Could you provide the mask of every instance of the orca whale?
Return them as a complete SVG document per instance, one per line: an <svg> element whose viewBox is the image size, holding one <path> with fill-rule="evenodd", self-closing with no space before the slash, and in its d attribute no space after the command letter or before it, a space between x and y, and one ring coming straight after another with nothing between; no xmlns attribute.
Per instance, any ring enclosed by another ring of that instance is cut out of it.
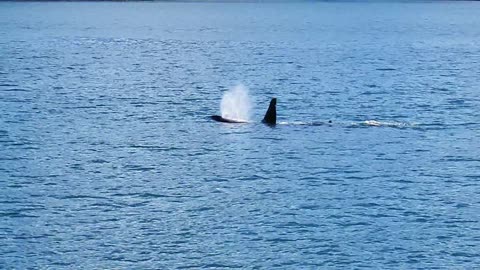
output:
<svg viewBox="0 0 480 270"><path fill-rule="evenodd" d="M269 105L268 109L262 121L264 123L268 125L276 125L276 98L272 98ZM246 123L245 121L241 121L230 119L223 118L222 116L216 115L212 115L211 118L216 121L226 123Z"/></svg>
<svg viewBox="0 0 480 270"><path fill-rule="evenodd" d="M272 98L270 102L269 107L262 121L264 123L270 125L276 125L276 98Z"/></svg>

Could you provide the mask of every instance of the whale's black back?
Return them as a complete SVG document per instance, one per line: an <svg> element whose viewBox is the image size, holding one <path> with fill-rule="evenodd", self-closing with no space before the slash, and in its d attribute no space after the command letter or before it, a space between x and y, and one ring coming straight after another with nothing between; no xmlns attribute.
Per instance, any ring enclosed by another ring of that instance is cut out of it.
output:
<svg viewBox="0 0 480 270"><path fill-rule="evenodd" d="M271 125L276 125L276 98L272 98L268 109L266 113L262 122Z"/></svg>
<svg viewBox="0 0 480 270"><path fill-rule="evenodd" d="M229 123L245 123L247 122L238 121L230 119L223 118L222 116L216 115L212 115L211 118L216 121L220 122Z"/></svg>

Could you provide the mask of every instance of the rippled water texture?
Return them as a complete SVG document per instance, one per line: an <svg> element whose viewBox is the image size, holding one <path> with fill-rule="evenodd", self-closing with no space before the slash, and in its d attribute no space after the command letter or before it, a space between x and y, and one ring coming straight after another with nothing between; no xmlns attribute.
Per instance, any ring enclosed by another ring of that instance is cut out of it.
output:
<svg viewBox="0 0 480 270"><path fill-rule="evenodd" d="M5 269L172 269L243 268L247 269L472 268L480 266L480 122L480 2L398 3L81 3L27 3L1 2L0 7L0 268ZM218 114L222 93L241 82L249 89L254 105L252 123L235 125L212 122L208 116ZM259 124L272 96L278 97L278 121L282 123L273 128Z"/></svg>

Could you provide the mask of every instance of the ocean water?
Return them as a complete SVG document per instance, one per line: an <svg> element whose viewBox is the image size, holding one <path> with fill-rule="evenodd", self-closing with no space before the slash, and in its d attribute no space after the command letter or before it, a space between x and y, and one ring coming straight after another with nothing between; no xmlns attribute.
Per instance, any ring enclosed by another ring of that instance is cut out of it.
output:
<svg viewBox="0 0 480 270"><path fill-rule="evenodd" d="M0 269L475 269L480 263L480 2L398 2L195 3L83 2L0 2ZM223 93L239 84L247 86L254 106L250 123L236 125L213 122L208 116L219 113ZM271 128L260 123L271 97L277 97L278 125Z"/></svg>

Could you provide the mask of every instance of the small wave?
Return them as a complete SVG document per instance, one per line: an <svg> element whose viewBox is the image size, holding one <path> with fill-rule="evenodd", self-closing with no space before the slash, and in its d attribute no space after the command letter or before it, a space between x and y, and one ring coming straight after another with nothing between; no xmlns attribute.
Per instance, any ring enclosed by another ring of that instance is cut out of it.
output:
<svg viewBox="0 0 480 270"><path fill-rule="evenodd" d="M156 151L160 152L167 151L167 152L172 151L186 150L188 149L183 147L167 146L148 145L138 145L132 144L124 147L131 148L140 149L144 149L152 151Z"/></svg>
<svg viewBox="0 0 480 270"><path fill-rule="evenodd" d="M330 126L363 127L380 127L403 128L412 128L417 126L411 123L403 122L380 121L376 120L367 120L360 122L339 122L328 120L330 121L313 121L309 122L301 121L294 121L290 122L286 121L279 122L278 125L305 126Z"/></svg>
<svg viewBox="0 0 480 270"><path fill-rule="evenodd" d="M294 121L290 122L286 121L283 121L276 124L281 125L300 125L313 126L330 125L334 123L331 121L314 121L310 122L298 121Z"/></svg>
<svg viewBox="0 0 480 270"><path fill-rule="evenodd" d="M283 121L276 124L281 125L309 125L309 123L307 122L297 121L291 122Z"/></svg>
<svg viewBox="0 0 480 270"><path fill-rule="evenodd" d="M413 127L414 125L409 123L403 122L393 122L383 121L371 120L367 120L360 123L359 124L364 126L379 127L385 127L402 128Z"/></svg>
<svg viewBox="0 0 480 270"><path fill-rule="evenodd" d="M381 126L382 124L381 122L374 120L367 120L363 122L364 125L371 126Z"/></svg>
<svg viewBox="0 0 480 270"><path fill-rule="evenodd" d="M155 170L155 168L153 167L147 167L139 165L132 164L128 164L123 166L126 170L131 171L139 171L143 172Z"/></svg>

